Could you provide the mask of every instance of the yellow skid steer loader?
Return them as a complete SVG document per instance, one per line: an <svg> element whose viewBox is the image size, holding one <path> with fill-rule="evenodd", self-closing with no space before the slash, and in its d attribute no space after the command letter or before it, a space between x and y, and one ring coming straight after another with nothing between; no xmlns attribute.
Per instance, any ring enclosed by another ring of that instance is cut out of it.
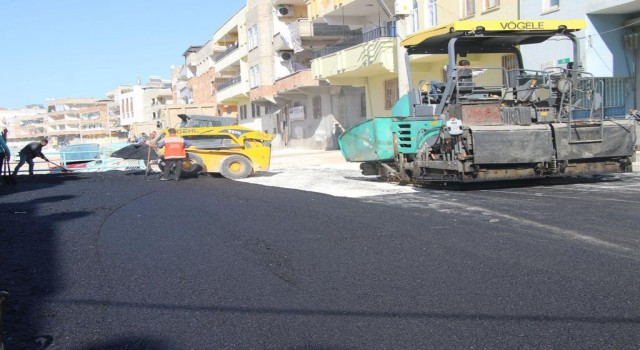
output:
<svg viewBox="0 0 640 350"><path fill-rule="evenodd" d="M267 171L270 165L272 136L268 134L246 127L231 124L235 122L235 118L178 115L183 121L180 127L176 127L177 135L192 143L187 150L187 157L182 166L181 177L194 177L201 173L219 173L223 176L230 179L242 179L258 171ZM163 172L165 163L161 158L158 165ZM168 129L164 129L161 137L168 135Z"/></svg>

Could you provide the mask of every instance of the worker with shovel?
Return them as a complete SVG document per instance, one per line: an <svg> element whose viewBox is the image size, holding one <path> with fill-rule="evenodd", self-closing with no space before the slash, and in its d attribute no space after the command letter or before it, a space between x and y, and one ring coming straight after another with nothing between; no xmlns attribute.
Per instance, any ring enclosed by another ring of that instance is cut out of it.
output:
<svg viewBox="0 0 640 350"><path fill-rule="evenodd" d="M32 142L26 145L19 153L20 159L18 164L15 168L13 174L15 176L24 163L27 162L29 166L29 175L33 175L35 173L33 172L34 164L33 159L38 156L47 162L49 162L46 156L42 153L42 148L48 144L48 139L43 139L38 142Z"/></svg>

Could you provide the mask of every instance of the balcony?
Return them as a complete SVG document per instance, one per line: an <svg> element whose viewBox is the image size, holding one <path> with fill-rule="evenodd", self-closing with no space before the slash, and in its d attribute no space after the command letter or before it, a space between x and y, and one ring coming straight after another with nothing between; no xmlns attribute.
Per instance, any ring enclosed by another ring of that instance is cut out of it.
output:
<svg viewBox="0 0 640 350"><path fill-rule="evenodd" d="M280 79L276 81L275 87L276 97L291 99L304 99L319 87L328 87L329 85L327 81L313 79L311 72L311 70L307 69L306 70L302 70Z"/></svg>
<svg viewBox="0 0 640 350"><path fill-rule="evenodd" d="M388 73L396 73L396 62L397 50L395 40L393 33L384 30L372 33L366 33L361 37L360 42L353 40L338 46L327 48L318 53L316 58L311 62L312 74L314 79L327 79L344 78L351 79L355 78L360 79L364 77ZM348 81L343 81L342 84L354 84L354 82ZM374 38L373 40L364 40Z"/></svg>
<svg viewBox="0 0 640 350"><path fill-rule="evenodd" d="M250 89L247 81L242 81L242 78L238 77L234 78L224 82L219 85L216 97L219 104L235 105L240 103L249 102L248 94Z"/></svg>
<svg viewBox="0 0 640 350"><path fill-rule="evenodd" d="M45 129L43 125L39 126L32 126L18 127L14 128L11 132L11 136L13 139L28 138L33 138L39 136L44 136L46 133Z"/></svg>
<svg viewBox="0 0 640 350"><path fill-rule="evenodd" d="M244 52L246 56L246 46L239 47L235 46L236 47L232 50L227 49L227 51L219 56L216 57L217 60L215 66L215 70L220 73L224 72L228 72L230 70L239 70L240 62Z"/></svg>
<svg viewBox="0 0 640 350"><path fill-rule="evenodd" d="M236 76L236 77L228 79L218 79L216 80L221 80L223 81L215 85L218 92L233 85L237 84L241 82L241 76Z"/></svg>
<svg viewBox="0 0 640 350"><path fill-rule="evenodd" d="M301 19L290 23L288 27L292 38L299 38L303 47L320 47L335 43L346 36L359 35L361 31L350 30L348 26L336 25L331 25L324 23L313 23L307 19ZM274 38L274 50L289 50L294 49L292 43L282 39L284 38L279 32Z"/></svg>
<svg viewBox="0 0 640 350"><path fill-rule="evenodd" d="M309 16L314 20L321 18L328 23L337 24L343 24L354 25L359 23L364 18L379 18L381 11L380 7L375 1L367 0L307 0L308 7L310 10ZM394 10L394 0L382 0L389 9ZM384 20L388 20L385 15Z"/></svg>
<svg viewBox="0 0 640 350"><path fill-rule="evenodd" d="M318 58L341 51L354 46L381 38L396 38L396 27L381 27L364 33L351 35L346 37L341 41L333 45L330 45L322 49L313 52L313 59Z"/></svg>
<svg viewBox="0 0 640 350"><path fill-rule="evenodd" d="M265 102L276 103L277 100L300 100L305 99L310 95L316 93L329 93L325 90L331 87L329 83L323 80L316 80L312 78L311 70L305 69L296 72L277 80L274 85L262 85L251 90L250 95L251 102Z"/></svg>
<svg viewBox="0 0 640 350"><path fill-rule="evenodd" d="M314 38L321 37L325 39L339 39L346 35L354 34L354 31L350 30L348 26L338 25L331 25L324 23L314 23L308 19L300 19L289 24L289 26L292 33L297 33L302 38Z"/></svg>
<svg viewBox="0 0 640 350"><path fill-rule="evenodd" d="M239 46L236 42L236 44L231 45L225 49L222 53L216 56L215 57L215 62L217 63L219 62L227 56L239 48Z"/></svg>

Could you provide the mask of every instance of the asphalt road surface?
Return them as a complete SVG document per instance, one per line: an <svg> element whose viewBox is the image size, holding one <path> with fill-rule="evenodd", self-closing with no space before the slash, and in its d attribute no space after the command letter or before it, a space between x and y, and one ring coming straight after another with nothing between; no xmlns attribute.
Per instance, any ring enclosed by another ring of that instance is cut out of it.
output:
<svg viewBox="0 0 640 350"><path fill-rule="evenodd" d="M144 181L141 174L108 173L19 176L17 187L0 186L0 288L11 292L4 333L8 349L640 349L640 231L638 224L640 184L636 176L616 177L606 181L559 184L542 183L473 188L461 191L434 188L405 193L349 198L207 177L177 182Z"/></svg>

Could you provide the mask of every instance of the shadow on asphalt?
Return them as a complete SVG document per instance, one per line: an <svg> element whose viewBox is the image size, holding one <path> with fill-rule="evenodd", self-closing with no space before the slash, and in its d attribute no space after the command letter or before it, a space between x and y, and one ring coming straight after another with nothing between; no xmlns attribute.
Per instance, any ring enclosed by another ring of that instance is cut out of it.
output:
<svg viewBox="0 0 640 350"><path fill-rule="evenodd" d="M4 340L7 349L46 349L54 339L48 335L39 335L40 326L43 313L41 301L56 290L58 283L54 277L59 273L55 268L58 264L56 257L56 227L58 223L87 216L92 213L83 211L48 214L47 207L52 206L57 202L74 198L74 196L66 195L33 198L33 194L24 197L21 192L54 187L77 178L76 174L18 176L16 186L0 185L0 250L0 290L6 290L11 294L4 317ZM17 194L8 201L6 195Z"/></svg>
<svg viewBox="0 0 640 350"><path fill-rule="evenodd" d="M256 173L249 176L250 177L255 177L259 178L260 177L271 177L279 174L283 172L269 171L259 171L261 172L256 172Z"/></svg>
<svg viewBox="0 0 640 350"><path fill-rule="evenodd" d="M51 302L60 304L97 306L109 304L110 308L179 311L186 311L258 315L285 315L306 316L339 317L383 318L394 319L449 320L474 321L484 320L495 321L519 321L542 322L569 322L603 324L640 324L640 318L634 317L611 317L559 315L529 315L525 314L519 315L480 313L459 313L407 311L347 310L306 309L302 308L282 308L204 305L184 305L153 303L119 302L103 300L51 300Z"/></svg>
<svg viewBox="0 0 640 350"><path fill-rule="evenodd" d="M123 337L121 338L101 341L79 348L71 348L74 350L120 350L124 349L157 350L167 350L172 349L166 343L153 339L141 337Z"/></svg>
<svg viewBox="0 0 640 350"><path fill-rule="evenodd" d="M417 189L427 189L445 191L473 191L497 189L517 188L521 188L543 186L554 186L578 184L585 184L602 183L632 181L636 182L637 178L633 176L625 179L615 175L600 175L602 176L559 178L528 179L524 180L494 181L470 183L433 183L418 185L414 186ZM363 176L361 177L345 177L345 179L350 180L373 183L374 182L386 182L374 176ZM410 184L402 184L395 182L387 182L399 186L413 186Z"/></svg>
<svg viewBox="0 0 640 350"><path fill-rule="evenodd" d="M626 181L616 176L608 176L579 177L569 178L554 178L532 179L521 180L499 181L482 182L472 183L439 183L427 184L420 186L421 188L442 190L447 191L473 191L499 189L520 188L545 186L555 186L579 184L588 184Z"/></svg>

